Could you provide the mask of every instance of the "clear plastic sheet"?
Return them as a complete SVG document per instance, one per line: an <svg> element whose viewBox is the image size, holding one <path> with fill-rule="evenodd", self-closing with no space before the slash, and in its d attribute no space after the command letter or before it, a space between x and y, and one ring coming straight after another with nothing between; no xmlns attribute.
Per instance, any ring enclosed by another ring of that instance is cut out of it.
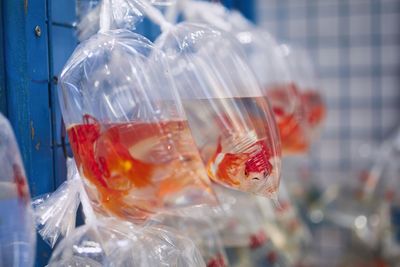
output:
<svg viewBox="0 0 400 267"><path fill-rule="evenodd" d="M309 55L305 51L298 48L293 48L285 44L281 45L281 46L284 51L288 61L292 77L294 81L298 86L297 88L301 95L301 100L305 110L305 117L311 133L312 138L316 138L320 131L323 122L326 116L326 105L323 98L323 94L321 86L318 81L316 72L312 61Z"/></svg>
<svg viewBox="0 0 400 267"><path fill-rule="evenodd" d="M229 266L226 254L225 253L224 247L214 222L203 213L196 207L187 209L191 209L195 216L188 216L191 211L184 210L173 213L162 213L152 218L149 224L164 225L172 228L185 236L190 238L199 250L205 262L207 267L222 267Z"/></svg>
<svg viewBox="0 0 400 267"><path fill-rule="evenodd" d="M299 264L302 260L305 252L309 247L311 243L311 233L307 226L299 214L298 209L288 192L285 183L281 183L281 188L279 192L279 206L275 206L261 198L257 199L263 214L265 231L268 233L273 243L280 252L291 265Z"/></svg>
<svg viewBox="0 0 400 267"><path fill-rule="evenodd" d="M132 0L100 0L96 1L90 0L84 5L82 4L77 7L78 22L77 25L77 35L79 40L83 41L89 38L100 30L101 27L105 27L109 30L114 29L127 29L131 30L135 29L135 24L141 21L143 17L142 12L137 7ZM108 25L99 25L104 22ZM108 15L107 19L103 18Z"/></svg>
<svg viewBox="0 0 400 267"><path fill-rule="evenodd" d="M34 229L34 222L30 202L30 195L26 177L20 154L11 125L5 117L0 112L0 208L1 212L0 219L0 265L9 267L26 266L33 266L34 262L36 242L36 235Z"/></svg>
<svg viewBox="0 0 400 267"><path fill-rule="evenodd" d="M258 82L235 41L224 33L208 26L183 22L164 31L156 41L156 45L166 53L171 69L171 74L176 84L197 146L203 160L207 165L208 173L212 180L227 187L273 198L278 190L280 177L280 141L273 115L269 105L262 95Z"/></svg>
<svg viewBox="0 0 400 267"><path fill-rule="evenodd" d="M236 11L230 11L218 3L211 3L199 1L191 1L182 1L181 8L187 20L194 22L206 23L212 25L228 32L233 35L240 44L248 60L250 66L255 74L261 85L263 94L268 100L271 105L281 138L282 144L282 149L284 154L294 154L303 153L308 150L310 143L310 134L308 130L308 123L305 116L305 108L302 104L301 96L298 91L298 86L292 78L286 57L283 50L269 33L253 24Z"/></svg>
<svg viewBox="0 0 400 267"><path fill-rule="evenodd" d="M78 174L74 160L70 158L67 161L67 171L68 169L67 180L60 186L59 186L55 192L46 194L33 199L32 204L34 211L34 215L36 223L36 227L43 240L47 242L52 248L60 238L68 236L75 227L77 210L80 203L80 192L82 185L79 174Z"/></svg>
<svg viewBox="0 0 400 267"><path fill-rule="evenodd" d="M62 241L56 248L53 253L49 263L49 267L86 266L103 266L107 267L116 266L122 267L135 266L146 267L150 266L154 267L161 266L185 267L189 266L198 267L206 266L199 251L191 240L182 236L170 228L161 226L136 226L130 223L110 218L105 219L101 219L75 229L70 236Z"/></svg>
<svg viewBox="0 0 400 267"><path fill-rule="evenodd" d="M164 55L142 36L125 30L111 30L98 33L78 46L64 68L60 80L60 104L68 135L78 168L84 180L85 187L96 211L105 215L111 215L132 221L146 220L149 215L162 210L207 203L214 204L215 200L206 171L192 137L181 103L169 74Z"/></svg>
<svg viewBox="0 0 400 267"><path fill-rule="evenodd" d="M334 202L328 207L327 214L328 219L339 226L347 229L351 229L355 236L368 248L378 250L382 249L386 255L388 260L398 262L400 258L399 248L400 248L400 218L399 214L400 206L400 182L399 178L400 168L399 162L400 158L400 131L398 128L393 135L388 138L382 143L373 155L371 167L368 171L361 173L358 183L350 187L342 188Z"/></svg>
<svg viewBox="0 0 400 267"><path fill-rule="evenodd" d="M171 69L170 74L177 86L196 144L207 167L209 176L215 181L235 189L271 197L275 196L279 185L280 173L280 141L272 111L268 103L263 96L257 80L234 39L219 31L208 26L186 23L182 23L175 26L167 22L159 11L143 0L129 0L133 5L161 27L163 32L155 44L166 53L168 62Z"/></svg>
<svg viewBox="0 0 400 267"><path fill-rule="evenodd" d="M221 186L216 186L215 190L222 204L222 211L212 217L214 224L218 225L220 234L227 253L230 266L276 266L273 264L284 264L281 266L286 266L286 255L282 254L283 250L276 248L272 235L277 235L274 231L278 228L273 228L267 227L274 222L274 215L272 207L270 216L266 222L263 211L257 200L259 199L267 203L271 203L271 200L265 198L260 196L254 196L225 188Z"/></svg>
<svg viewBox="0 0 400 267"><path fill-rule="evenodd" d="M222 210L219 214L219 216L215 216L213 219L219 227L219 231L224 245L230 247L257 247L262 245L267 240L267 236L264 230L262 212L256 200L256 197L251 195L226 188L216 185L214 188L222 205ZM224 200L228 198L228 202Z"/></svg>

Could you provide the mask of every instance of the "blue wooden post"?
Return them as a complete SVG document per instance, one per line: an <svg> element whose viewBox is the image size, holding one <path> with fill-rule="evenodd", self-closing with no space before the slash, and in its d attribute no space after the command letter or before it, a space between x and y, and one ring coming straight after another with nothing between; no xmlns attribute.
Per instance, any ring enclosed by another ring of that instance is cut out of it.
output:
<svg viewBox="0 0 400 267"><path fill-rule="evenodd" d="M5 81L7 89L7 115L13 127L20 148L30 187L31 192L33 196L54 190L52 140L49 83L49 75L46 16L46 0L29 1L25 0L3 0L2 12L1 16L3 20L2 30L4 45L3 49ZM49 251L44 249L45 245L41 243L38 247L40 254L36 266L44 266Z"/></svg>
<svg viewBox="0 0 400 267"><path fill-rule="evenodd" d="M234 0L233 8L238 10L248 19L254 22L256 21L256 10L255 6L256 4L256 0L244 0L246 1L240 0Z"/></svg>
<svg viewBox="0 0 400 267"><path fill-rule="evenodd" d="M7 104L6 97L7 99L5 82L4 59L3 38L3 22L1 18L0 19L0 30L1 28L0 35L0 112L7 116ZM3 14L3 8L1 2L0 5L0 14Z"/></svg>
<svg viewBox="0 0 400 267"><path fill-rule="evenodd" d="M248 19L254 22L256 21L255 8L256 0L224 0L220 2L222 2L224 6L225 6L230 9L235 9L239 11Z"/></svg>

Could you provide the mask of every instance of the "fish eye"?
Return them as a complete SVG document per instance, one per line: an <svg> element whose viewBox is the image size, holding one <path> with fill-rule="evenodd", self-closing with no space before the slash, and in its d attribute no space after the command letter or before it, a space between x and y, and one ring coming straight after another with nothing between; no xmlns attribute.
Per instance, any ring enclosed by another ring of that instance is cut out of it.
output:
<svg viewBox="0 0 400 267"><path fill-rule="evenodd" d="M249 175L248 171L246 170L248 169L245 169L244 174L246 177Z"/></svg>
<svg viewBox="0 0 400 267"><path fill-rule="evenodd" d="M268 177L267 176L267 172L265 170L263 173L264 178Z"/></svg>

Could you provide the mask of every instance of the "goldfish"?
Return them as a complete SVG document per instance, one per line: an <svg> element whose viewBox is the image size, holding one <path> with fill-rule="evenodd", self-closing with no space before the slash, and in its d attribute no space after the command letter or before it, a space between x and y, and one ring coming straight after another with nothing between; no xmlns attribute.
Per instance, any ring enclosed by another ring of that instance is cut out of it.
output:
<svg viewBox="0 0 400 267"><path fill-rule="evenodd" d="M21 168L18 164L13 164L12 167L13 167L14 177L14 182L16 186L18 198L25 203L28 203L29 199L28 187L26 181L26 179Z"/></svg>
<svg viewBox="0 0 400 267"><path fill-rule="evenodd" d="M224 256L222 254L218 254L213 258L209 260L206 266L209 267L224 267L228 265L225 262Z"/></svg>
<svg viewBox="0 0 400 267"><path fill-rule="evenodd" d="M287 154L306 152L309 148L310 143L308 130L306 128L307 123L305 106L302 103L302 97L300 92L294 83L290 83L285 85L279 85L266 89L266 95L271 104L273 113L276 121L281 139L283 152Z"/></svg>
<svg viewBox="0 0 400 267"><path fill-rule="evenodd" d="M255 249L261 247L267 240L268 239L266 234L265 231L261 230L258 231L258 232L250 236L250 241L249 245L251 249Z"/></svg>
<svg viewBox="0 0 400 267"><path fill-rule="evenodd" d="M273 166L269 161L271 155L263 139L253 143L249 149L246 149L246 152L234 153L223 153L222 150L221 138L220 137L216 151L209 161L207 169L210 178L216 181L235 188L244 189L245 185L252 181L263 181L267 180L272 171Z"/></svg>
<svg viewBox="0 0 400 267"><path fill-rule="evenodd" d="M189 188L194 195L197 191L211 193L208 177L204 171L201 159L191 140L190 131L185 121L169 121L156 123L136 122L112 123L100 123L93 116L85 115L83 119L84 123L69 127L68 134L77 165L84 178L88 180L91 188L96 188L96 193L91 195L98 197L96 201L104 207L106 211L124 218L129 217L141 219L161 208L172 204Z"/></svg>

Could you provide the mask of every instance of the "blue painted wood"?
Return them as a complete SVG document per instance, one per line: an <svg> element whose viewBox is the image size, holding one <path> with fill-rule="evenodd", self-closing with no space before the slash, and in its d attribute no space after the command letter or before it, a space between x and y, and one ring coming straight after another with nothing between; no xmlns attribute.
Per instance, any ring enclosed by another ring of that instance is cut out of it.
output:
<svg viewBox="0 0 400 267"><path fill-rule="evenodd" d="M6 97L7 99L6 89L4 63L4 59L3 38L3 31L4 33L3 26L3 21L1 17L0 20L0 112L7 116L7 104ZM3 14L2 5L0 2L0 14Z"/></svg>
<svg viewBox="0 0 400 267"><path fill-rule="evenodd" d="M13 127L19 144L29 181L32 195L42 194L53 189L53 178L51 139L51 133L48 82L48 60L45 4L44 0L30 2L29 8L24 7L24 1L5 0L3 8L5 67L7 90L8 116ZM37 24L41 29L41 36L36 38L34 29Z"/></svg>
<svg viewBox="0 0 400 267"><path fill-rule="evenodd" d="M222 4L229 9L235 8L234 7L234 0L224 0L220 2L222 3Z"/></svg>
<svg viewBox="0 0 400 267"><path fill-rule="evenodd" d="M8 117L14 129L24 163L32 195L34 196L54 190L53 171L53 162L51 120L49 89L48 81L49 75L46 16L46 0L26 1L3 0L2 20L3 19L5 78L7 89L7 97ZM37 266L44 266L50 253L47 245L39 242L37 248ZM34 30L36 26L40 27L40 36L36 36Z"/></svg>
<svg viewBox="0 0 400 267"><path fill-rule="evenodd" d="M256 0L245 0L247 1L239 0L234 0L233 3L233 8L238 10L239 11L248 19L254 22L256 22L256 14L255 10Z"/></svg>

